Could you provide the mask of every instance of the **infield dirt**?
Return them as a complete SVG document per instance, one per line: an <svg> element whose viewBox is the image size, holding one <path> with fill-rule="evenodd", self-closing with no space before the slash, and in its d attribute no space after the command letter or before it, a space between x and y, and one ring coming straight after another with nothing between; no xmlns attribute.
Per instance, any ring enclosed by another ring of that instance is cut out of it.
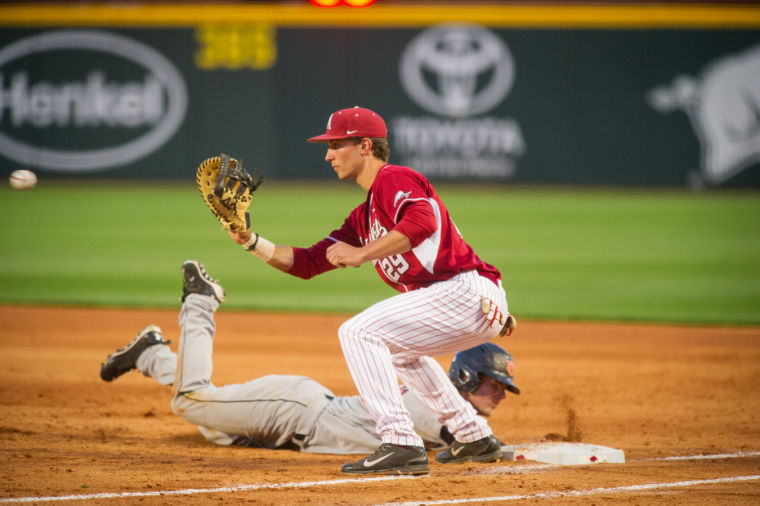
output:
<svg viewBox="0 0 760 506"><path fill-rule="evenodd" d="M430 476L376 481L342 476L340 466L354 457L302 454L293 452L219 447L207 442L194 427L170 411L170 390L135 372L107 384L99 379L99 364L149 322L160 325L175 351L179 334L176 311L57 308L0 306L0 502L17 497L40 503L49 496L74 496L70 502L81 504L201 504L216 503L298 504L355 504L517 496L534 503L758 504L760 497L760 328L539 322L521 320L513 336L494 340L513 354L521 396L510 395L489 420L495 432L506 444L528 442L547 437L578 441L624 449L627 463L564 467L539 466L527 461L442 466L434 462L432 451ZM303 374L314 378L341 396L356 393L335 335L345 316L299 315L225 311L223 306L217 315L213 382L217 384L238 383L266 374ZM642 485L721 479L727 480L648 489ZM667 456L730 455L705 459L661 460ZM190 489L207 489L184 495L157 494ZM104 493L137 493L113 498L96 497ZM451 356L438 358L446 368ZM567 494L593 491L579 498ZM599 490L629 486L627 490Z"/></svg>

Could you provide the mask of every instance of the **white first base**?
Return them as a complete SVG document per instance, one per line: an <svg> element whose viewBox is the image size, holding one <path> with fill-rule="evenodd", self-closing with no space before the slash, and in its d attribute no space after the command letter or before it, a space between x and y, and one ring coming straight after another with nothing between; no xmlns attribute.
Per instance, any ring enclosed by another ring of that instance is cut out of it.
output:
<svg viewBox="0 0 760 506"><path fill-rule="evenodd" d="M506 460L529 460L558 465L583 465L599 463L626 463L623 450L603 446L580 443L560 442L537 442L515 445L506 445L501 447Z"/></svg>

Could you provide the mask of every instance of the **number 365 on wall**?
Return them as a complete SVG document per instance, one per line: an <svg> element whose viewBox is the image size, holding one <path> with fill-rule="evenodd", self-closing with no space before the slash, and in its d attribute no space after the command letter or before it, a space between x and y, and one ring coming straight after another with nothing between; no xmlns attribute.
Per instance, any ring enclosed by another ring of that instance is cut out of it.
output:
<svg viewBox="0 0 760 506"><path fill-rule="evenodd" d="M199 45L194 57L197 68L209 70L219 68L232 69L249 68L259 70L270 69L275 63L277 58L276 33L274 26L266 24L209 24L200 26L196 29L195 37Z"/></svg>

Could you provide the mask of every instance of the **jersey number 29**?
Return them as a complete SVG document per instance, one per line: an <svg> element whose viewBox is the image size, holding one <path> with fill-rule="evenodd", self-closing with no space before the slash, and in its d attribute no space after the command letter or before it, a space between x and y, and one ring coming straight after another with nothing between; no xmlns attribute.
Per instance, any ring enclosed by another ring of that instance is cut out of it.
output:
<svg viewBox="0 0 760 506"><path fill-rule="evenodd" d="M390 257L386 257L380 260L380 266L382 270L389 279L394 282L398 282L402 275L409 269L409 265L400 253Z"/></svg>

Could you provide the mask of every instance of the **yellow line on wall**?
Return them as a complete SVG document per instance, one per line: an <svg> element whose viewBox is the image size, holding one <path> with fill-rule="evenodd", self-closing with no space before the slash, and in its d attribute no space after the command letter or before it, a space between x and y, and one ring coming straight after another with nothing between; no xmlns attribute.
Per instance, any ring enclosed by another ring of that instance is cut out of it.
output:
<svg viewBox="0 0 760 506"><path fill-rule="evenodd" d="M720 4L677 5L647 4L625 5L469 5L465 3L445 6L427 5L376 5L366 8L318 8L309 4L155 4L124 5L108 4L101 5L7 4L0 5L0 26L13 27L82 26L133 27L183 27L216 22L266 23L281 26L322 27L415 27L440 23L467 22L493 27L513 28L622 29L747 29L760 28L760 6Z"/></svg>

